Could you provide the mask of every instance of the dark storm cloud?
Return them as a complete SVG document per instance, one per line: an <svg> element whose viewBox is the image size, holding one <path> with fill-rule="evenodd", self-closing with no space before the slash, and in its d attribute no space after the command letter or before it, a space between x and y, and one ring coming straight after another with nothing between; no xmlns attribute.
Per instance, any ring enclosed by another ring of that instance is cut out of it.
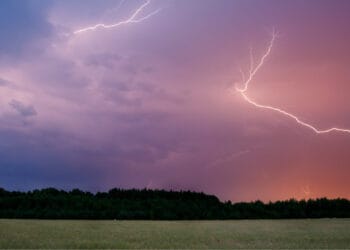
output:
<svg viewBox="0 0 350 250"><path fill-rule="evenodd" d="M7 86L11 85L11 82L5 79L0 78L0 86Z"/></svg>
<svg viewBox="0 0 350 250"><path fill-rule="evenodd" d="M37 130L32 130L31 133L23 133L10 130L0 130L0 135L2 139L0 143L0 172L1 186L17 190L43 188L50 186L58 186L69 189L74 188L81 188L93 190L99 189L99 186L94 186L90 184L99 179L99 171L91 167L97 162L89 163L90 157L85 161L77 157L77 152L84 147L79 144L74 136L69 137L57 131Z"/></svg>
<svg viewBox="0 0 350 250"><path fill-rule="evenodd" d="M34 116L37 115L37 111L35 109L32 105L26 105L21 102L17 100L13 99L9 104L13 109L15 109L18 113L24 117Z"/></svg>
<svg viewBox="0 0 350 250"><path fill-rule="evenodd" d="M0 3L0 35L1 39L0 46L0 56L8 56L19 55L29 47L33 46L35 42L39 39L47 37L51 34L52 28L50 24L47 20L47 12L51 1L28 0L24 1L18 0L2 0ZM38 46L39 44L34 45Z"/></svg>
<svg viewBox="0 0 350 250"><path fill-rule="evenodd" d="M350 57L348 51L349 1L309 1L246 0L238 1L200 0L152 1L146 12L159 7L163 10L146 21L110 29L99 29L79 35L68 35L73 30L102 22L111 23L123 20L144 0L126 1L118 8L119 1L55 1L51 9L49 1L0 1L0 56L6 55L18 58L16 68L6 60L2 60L0 66L0 182L4 187L14 189L27 189L51 186L62 188L77 187L94 191L116 187L142 188L149 185L155 188L189 189L217 194L220 198L239 200L289 198L298 194L301 185L309 185L313 192L323 185L323 180L344 183L338 175L349 177L348 137L338 134L318 136L282 115L253 107L233 91L228 91L240 77L237 67L249 68L249 47L251 44L256 61L264 50L269 39L269 28L275 26L281 33L271 55L256 76L249 93L256 101L284 108L320 126L341 124L348 128L349 89L346 64ZM319 195L340 194L319 191ZM349 193L349 186L338 190ZM297 93L306 94L296 98ZM318 99L322 94L326 100Z"/></svg>

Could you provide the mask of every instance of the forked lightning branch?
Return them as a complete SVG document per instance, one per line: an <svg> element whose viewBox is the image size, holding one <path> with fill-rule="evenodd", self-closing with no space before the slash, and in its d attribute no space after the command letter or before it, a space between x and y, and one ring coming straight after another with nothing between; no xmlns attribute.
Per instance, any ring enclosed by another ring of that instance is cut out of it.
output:
<svg viewBox="0 0 350 250"><path fill-rule="evenodd" d="M265 52L255 66L253 65L255 64L251 53L251 57L250 68L247 77L244 77L244 74L242 74L242 82L241 87L236 87L236 91L242 96L245 101L254 106L261 109L271 110L272 111L277 112L287 117L292 119L302 126L307 128L318 134L323 134L333 132L337 132L350 133L350 129L346 129L342 128L334 127L326 129L320 129L310 124L303 121L297 116L282 109L277 107L266 105L260 104L251 99L248 95L248 89L251 82L253 81L254 77L265 63L266 60L270 54L277 36L275 30L272 34L272 37L268 46Z"/></svg>

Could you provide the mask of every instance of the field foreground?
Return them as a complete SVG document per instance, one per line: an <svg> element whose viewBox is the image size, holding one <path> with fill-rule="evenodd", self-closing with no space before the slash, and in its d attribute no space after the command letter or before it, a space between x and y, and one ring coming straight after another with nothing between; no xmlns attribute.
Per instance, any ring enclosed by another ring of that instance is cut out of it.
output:
<svg viewBox="0 0 350 250"><path fill-rule="evenodd" d="M62 249L83 248L159 248L194 248L198 249L215 248L290 248L298 249L315 248L335 248L339 249L350 248L350 219L322 219L288 220L248 220L226 221L111 221L29 220L8 220L2 219L0 223L0 248L58 248Z"/></svg>

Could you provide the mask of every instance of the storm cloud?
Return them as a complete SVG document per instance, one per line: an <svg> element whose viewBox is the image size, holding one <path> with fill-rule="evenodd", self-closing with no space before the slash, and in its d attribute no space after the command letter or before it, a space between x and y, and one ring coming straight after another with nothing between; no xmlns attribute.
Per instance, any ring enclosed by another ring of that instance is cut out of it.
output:
<svg viewBox="0 0 350 250"><path fill-rule="evenodd" d="M283 108L322 128L335 126L350 127L349 112L349 74L348 69L350 34L348 30L350 3L346 1L314 0L306 2L301 0L279 1L271 0L231 1L207 0L151 1L146 12L161 8L160 12L143 22L121 26L116 29L101 29L76 35L74 30L100 23L115 23L128 17L144 1L74 1L0 0L0 156L0 181L4 188L23 190L51 186L59 188L80 188L95 191L116 187L127 188L145 188L188 189L216 194L222 199L240 200L304 198L324 196L349 198L349 136L337 133L319 136L283 116L255 108L233 91L241 80L240 68L246 72L250 64L250 47L255 61L259 58L269 42L272 28L278 30L279 36L269 58L250 86L249 96L260 103ZM310 191L308 197L302 192L306 186Z"/></svg>

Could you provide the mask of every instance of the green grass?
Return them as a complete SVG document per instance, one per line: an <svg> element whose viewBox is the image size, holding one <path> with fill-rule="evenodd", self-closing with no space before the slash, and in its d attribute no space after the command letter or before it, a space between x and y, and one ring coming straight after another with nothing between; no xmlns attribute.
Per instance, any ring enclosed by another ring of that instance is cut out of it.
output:
<svg viewBox="0 0 350 250"><path fill-rule="evenodd" d="M194 248L198 249L211 248L290 248L298 249L313 248L350 248L350 219L317 219L315 220L249 220L227 221L116 221L38 220L0 220L0 248L65 248L143 248Z"/></svg>

